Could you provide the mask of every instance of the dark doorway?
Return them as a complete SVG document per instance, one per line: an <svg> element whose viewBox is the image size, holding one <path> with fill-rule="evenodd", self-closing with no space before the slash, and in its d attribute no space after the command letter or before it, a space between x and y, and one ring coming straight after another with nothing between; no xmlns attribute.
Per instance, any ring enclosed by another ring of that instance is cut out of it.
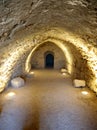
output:
<svg viewBox="0 0 97 130"><path fill-rule="evenodd" d="M54 56L51 54L47 54L45 58L45 68L53 68L54 66Z"/></svg>

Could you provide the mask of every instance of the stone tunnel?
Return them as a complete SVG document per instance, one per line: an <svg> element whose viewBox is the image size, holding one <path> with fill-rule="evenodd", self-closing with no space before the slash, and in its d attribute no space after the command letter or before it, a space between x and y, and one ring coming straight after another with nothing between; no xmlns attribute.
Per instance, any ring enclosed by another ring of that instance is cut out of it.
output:
<svg viewBox="0 0 97 130"><path fill-rule="evenodd" d="M0 94L1 92L0 101L0 130L83 130L97 130L97 105L97 98L93 94L97 95L97 0L0 0ZM18 77L22 77L26 83L24 87L17 89L12 88L11 81ZM72 84L75 79L82 80L86 83L86 88L75 89ZM85 97L79 93L84 89L91 93L93 93ZM62 77L61 72L62 68L66 70L68 75L67 77ZM31 75L35 69L35 77Z"/></svg>
<svg viewBox="0 0 97 130"><path fill-rule="evenodd" d="M96 0L79 0L81 1L73 0L75 1L67 0L63 0L59 1L55 0L46 1L40 0L29 0L23 2L19 0L14 1L12 0L0 0L0 10L1 14L0 21L0 91L2 92L8 85L11 79L16 76L25 75L25 73L29 73L29 67L31 57L33 54L34 50L46 43L50 44L51 48L60 48L60 53L64 53L58 57L60 61L55 61L58 63L55 63L56 68L66 67L66 68L73 78L84 79L89 87L95 92L97 92L97 87L96 89L97 83L97 51L96 47L97 41L97 4ZM31 64L35 66L35 61L31 60L34 62ZM46 50L46 51L50 51L48 46ZM39 66L43 68L43 64ZM39 63L42 64L44 63Z"/></svg>

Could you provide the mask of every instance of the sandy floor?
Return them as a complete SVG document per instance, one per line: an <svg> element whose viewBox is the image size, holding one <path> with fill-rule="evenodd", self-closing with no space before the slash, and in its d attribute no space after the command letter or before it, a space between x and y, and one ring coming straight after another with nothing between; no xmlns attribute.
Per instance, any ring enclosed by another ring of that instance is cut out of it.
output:
<svg viewBox="0 0 97 130"><path fill-rule="evenodd" d="M37 70L39 71L35 71L35 76L36 77L27 79L25 87L24 87L17 89L10 88L3 93L2 92L0 100L1 105L0 110L0 130L97 130L97 98L95 94L87 88L73 88L71 80L69 76L63 76L60 72L52 70ZM11 97L7 96L9 92L13 92L16 94ZM88 95L83 95L81 92L85 89L88 93Z"/></svg>

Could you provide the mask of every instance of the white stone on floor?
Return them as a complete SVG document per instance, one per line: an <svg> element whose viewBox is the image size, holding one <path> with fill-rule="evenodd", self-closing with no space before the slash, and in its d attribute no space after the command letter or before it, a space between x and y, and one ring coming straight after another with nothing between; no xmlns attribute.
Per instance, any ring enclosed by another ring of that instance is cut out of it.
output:
<svg viewBox="0 0 97 130"><path fill-rule="evenodd" d="M63 68L61 69L61 73L67 73L67 70Z"/></svg>
<svg viewBox="0 0 97 130"><path fill-rule="evenodd" d="M25 82L23 81L25 80L20 77L17 77L11 80L11 86L14 88L18 88L23 87Z"/></svg>
<svg viewBox="0 0 97 130"><path fill-rule="evenodd" d="M34 72L32 71L31 71L27 74L26 75L27 78L31 78L35 76Z"/></svg>
<svg viewBox="0 0 97 130"><path fill-rule="evenodd" d="M73 83L74 85L74 87L85 87L86 85L85 80L74 79Z"/></svg>

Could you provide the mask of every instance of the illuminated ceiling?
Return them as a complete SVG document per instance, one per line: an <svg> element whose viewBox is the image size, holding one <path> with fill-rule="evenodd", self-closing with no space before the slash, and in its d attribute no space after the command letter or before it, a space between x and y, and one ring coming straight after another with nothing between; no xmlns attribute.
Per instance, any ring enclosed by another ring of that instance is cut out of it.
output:
<svg viewBox="0 0 97 130"><path fill-rule="evenodd" d="M97 81L96 82L97 74L96 75L97 67L97 48L96 50L97 42L97 1L95 0L73 0L75 1L69 0L47 0L49 1L41 0L27 0L22 1L18 0L14 1L14 0L9 1L5 0L6 1L0 1L0 13L1 11L0 18L0 73L0 91L4 90L4 88L8 86L10 79L16 76L20 76L23 72L28 73L30 57L35 49L45 42L49 41L57 45L64 53L69 64L68 65L68 70L70 74L75 73L75 70L73 70L74 66L76 60L81 61L77 58L77 54L81 53L80 54L87 67L85 68L89 71L86 71L85 78L87 81L88 86L95 91L97 91L96 87ZM26 71L24 67L26 62ZM78 72L79 74L80 76L80 72Z"/></svg>

